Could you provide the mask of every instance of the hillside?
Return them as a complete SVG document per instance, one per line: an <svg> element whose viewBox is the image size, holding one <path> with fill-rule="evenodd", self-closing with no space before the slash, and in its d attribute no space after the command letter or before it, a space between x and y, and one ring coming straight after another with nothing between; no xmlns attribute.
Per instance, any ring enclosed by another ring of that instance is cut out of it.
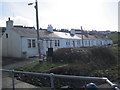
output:
<svg viewBox="0 0 120 90"><path fill-rule="evenodd" d="M113 40L113 44L114 42L115 44L119 42L120 38L120 33L110 33L112 34L108 34L108 37L112 39Z"/></svg>
<svg viewBox="0 0 120 90"><path fill-rule="evenodd" d="M61 68L51 70L50 72L53 72L59 74L77 75L88 76L93 76L106 77L115 82L119 81L118 80L118 51L115 49L113 49L109 47L98 47L94 48L73 48L65 49L61 49L55 52L53 58L53 62L56 62L69 63L69 65Z"/></svg>
<svg viewBox="0 0 120 90"><path fill-rule="evenodd" d="M64 49L66 48L60 49L54 52L53 58L52 62L46 61L48 62L39 63L37 62L28 66L20 67L22 68L17 68L16 70L40 72L45 73L50 73L66 75L70 75L87 76L91 76L106 77L111 81L116 83L120 83L119 78L120 80L119 70L120 66L118 58L118 51L117 47L94 47L90 48L70 48ZM49 80L48 78L44 77L43 78L39 77L23 75L21 76L22 75L18 76L22 79L19 80L25 81L32 84L37 85L42 84L39 86L49 86L48 80ZM72 84L74 85L72 86L77 85L76 88L79 84L80 86L80 82L78 82L74 81L77 82ZM70 85L73 81L68 81L68 82ZM40 83L39 84L39 79L41 82L41 80L44 82ZM64 83L65 81L64 82L60 82L60 83ZM35 79L33 78L37 78L37 80Z"/></svg>

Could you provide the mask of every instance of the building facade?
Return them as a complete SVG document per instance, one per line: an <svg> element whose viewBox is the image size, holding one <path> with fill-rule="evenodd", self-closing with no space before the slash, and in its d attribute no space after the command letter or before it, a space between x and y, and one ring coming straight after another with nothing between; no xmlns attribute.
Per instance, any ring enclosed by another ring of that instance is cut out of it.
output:
<svg viewBox="0 0 120 90"><path fill-rule="evenodd" d="M30 29L22 27L14 27L13 25L13 21L9 19L6 24L6 30L4 34L2 36L2 53L3 57L32 57L37 55L38 54L37 43L39 42L40 44L40 50L42 55L47 55L49 51L49 49L52 49L54 51L61 48L81 47L87 47L98 46L109 45L113 43L112 40L109 39L97 38L95 36L89 35L78 34L78 33L76 34L74 30L70 30L72 31L70 33L64 32L53 31L53 29L52 25L48 25L48 28L43 30L39 30L40 37L40 41L38 41L37 40L37 32L34 28Z"/></svg>

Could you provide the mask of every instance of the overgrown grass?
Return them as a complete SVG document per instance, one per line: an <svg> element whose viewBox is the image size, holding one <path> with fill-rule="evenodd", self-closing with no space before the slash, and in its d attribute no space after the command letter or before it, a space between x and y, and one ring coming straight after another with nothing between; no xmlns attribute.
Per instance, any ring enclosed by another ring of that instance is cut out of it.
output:
<svg viewBox="0 0 120 90"><path fill-rule="evenodd" d="M45 72L53 69L57 67L62 66L66 64L69 64L63 69L67 68L72 69L70 70L74 69L73 72L77 69L80 69L76 71L78 71L82 69L88 70L92 68L93 69L100 69L109 67L118 63L117 58L118 52L116 52L118 48L119 50L120 48L120 47L119 47L112 46L108 48L104 47L85 48L66 48L58 50L55 52L54 53L53 57L53 61L52 63L48 62L45 62L41 63L37 61L23 67L16 68L15 70L29 71L34 72Z"/></svg>
<svg viewBox="0 0 120 90"><path fill-rule="evenodd" d="M118 34L109 34L108 36L112 39L114 40L118 40Z"/></svg>
<svg viewBox="0 0 120 90"><path fill-rule="evenodd" d="M88 64L88 63L92 65L93 67L93 65L97 67L98 67L97 64L101 66L101 67L105 66L103 65L108 66L116 63L116 59L115 55L116 56L114 52L115 51L109 48L103 47L95 47L93 48L66 48L68 49L64 48L56 51L55 52L53 56L53 61L56 62L60 62L75 63L81 63L79 64L83 63ZM106 64L107 62L107 65Z"/></svg>
<svg viewBox="0 0 120 90"><path fill-rule="evenodd" d="M114 43L118 43L118 40L120 40L120 34L116 33L112 33L107 36L110 37L113 41Z"/></svg>
<svg viewBox="0 0 120 90"><path fill-rule="evenodd" d="M36 72L44 72L52 69L59 66L64 65L63 63L55 63L45 62L41 62L41 63L37 61L35 62L34 62L28 65L22 67L16 68L15 69L15 70L22 71Z"/></svg>
<svg viewBox="0 0 120 90"><path fill-rule="evenodd" d="M111 48L116 50L120 51L120 46L111 46Z"/></svg>
<svg viewBox="0 0 120 90"><path fill-rule="evenodd" d="M120 83L120 64L116 65L115 65L108 68L107 69L95 70L93 72L92 71L90 76L102 77L106 77L113 82L115 82Z"/></svg>

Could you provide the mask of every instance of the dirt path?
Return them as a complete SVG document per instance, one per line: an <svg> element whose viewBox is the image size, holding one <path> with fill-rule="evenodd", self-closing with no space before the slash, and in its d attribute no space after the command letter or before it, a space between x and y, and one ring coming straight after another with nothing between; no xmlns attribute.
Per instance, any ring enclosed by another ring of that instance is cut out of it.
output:
<svg viewBox="0 0 120 90"><path fill-rule="evenodd" d="M10 70L11 68L11 70L15 68L24 66L25 65L29 64L33 62L38 61L38 59L27 59L13 58L3 58L2 61L2 69L6 69ZM9 74L5 72L3 72L2 75L2 88L12 88L12 79L13 78L9 77ZM38 87L31 85L27 83L23 82L20 81L15 79L15 88L38 88Z"/></svg>
<svg viewBox="0 0 120 90"><path fill-rule="evenodd" d="M27 59L13 58L3 58L2 61L2 69L13 69L18 67L22 67L22 66L32 63L36 61L40 61L37 59Z"/></svg>

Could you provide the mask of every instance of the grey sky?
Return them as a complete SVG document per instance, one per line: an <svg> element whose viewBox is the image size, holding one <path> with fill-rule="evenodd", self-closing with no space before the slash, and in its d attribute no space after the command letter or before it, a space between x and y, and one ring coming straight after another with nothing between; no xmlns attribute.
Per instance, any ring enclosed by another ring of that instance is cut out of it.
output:
<svg viewBox="0 0 120 90"><path fill-rule="evenodd" d="M44 28L48 28L47 27L48 24L52 24L53 27L58 29L63 28L69 29L74 28L80 28L80 26L83 26L84 29L89 30L99 30L103 31L104 30L108 30L117 31L118 29L118 0L38 0L39 7L39 21L40 27ZM2 2L2 6L0 3L0 8L2 8L2 17L0 14L0 26L5 26L5 20L9 17L14 20L14 23L17 24L28 26L36 26L35 19L35 11L34 6L35 5L31 6L26 5L30 2L34 2L34 0L11 0L11 2L7 0L3 0Z"/></svg>

